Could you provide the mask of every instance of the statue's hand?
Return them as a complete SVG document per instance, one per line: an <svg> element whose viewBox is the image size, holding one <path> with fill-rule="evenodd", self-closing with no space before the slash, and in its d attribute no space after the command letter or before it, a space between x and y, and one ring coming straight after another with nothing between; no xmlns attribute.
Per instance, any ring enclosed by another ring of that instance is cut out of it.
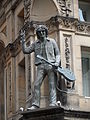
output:
<svg viewBox="0 0 90 120"><path fill-rule="evenodd" d="M57 69L59 65L59 63L55 62L56 63L52 63L52 65L49 65L49 68L52 69Z"/></svg>
<svg viewBox="0 0 90 120"><path fill-rule="evenodd" d="M55 62L53 66L54 68L58 68L59 64L60 63Z"/></svg>
<svg viewBox="0 0 90 120"><path fill-rule="evenodd" d="M23 43L25 42L25 29L24 31L22 30L21 29L20 36L20 42Z"/></svg>

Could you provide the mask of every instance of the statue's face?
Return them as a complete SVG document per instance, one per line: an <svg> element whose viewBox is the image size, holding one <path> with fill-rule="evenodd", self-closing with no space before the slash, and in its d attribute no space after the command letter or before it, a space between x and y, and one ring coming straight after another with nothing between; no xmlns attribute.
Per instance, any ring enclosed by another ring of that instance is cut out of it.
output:
<svg viewBox="0 0 90 120"><path fill-rule="evenodd" d="M46 33L45 29L42 29L38 30L38 35L41 41L42 40L45 38L46 38Z"/></svg>

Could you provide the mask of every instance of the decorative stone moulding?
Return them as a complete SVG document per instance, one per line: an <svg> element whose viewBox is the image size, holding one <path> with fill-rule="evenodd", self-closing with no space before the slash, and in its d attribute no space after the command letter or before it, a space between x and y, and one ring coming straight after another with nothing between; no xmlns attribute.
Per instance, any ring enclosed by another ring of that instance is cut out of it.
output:
<svg viewBox="0 0 90 120"><path fill-rule="evenodd" d="M76 32L80 32L82 33L80 34L85 33L89 35L90 35L90 23L86 22L82 22L77 19L68 17L58 16L54 16L56 17L52 17L50 20L46 21L46 24L50 26L51 25L59 26L57 25L59 25L61 29L71 30Z"/></svg>
<svg viewBox="0 0 90 120"><path fill-rule="evenodd" d="M57 2L60 8L60 15L63 16L67 16L71 17L72 15L72 11L73 11L72 7L73 3L72 5L72 0L57 0Z"/></svg>

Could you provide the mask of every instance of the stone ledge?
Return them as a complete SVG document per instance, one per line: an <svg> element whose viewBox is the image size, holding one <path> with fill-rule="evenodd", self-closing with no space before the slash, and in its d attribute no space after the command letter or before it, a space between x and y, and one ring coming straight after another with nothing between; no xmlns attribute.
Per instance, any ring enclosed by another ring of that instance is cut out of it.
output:
<svg viewBox="0 0 90 120"><path fill-rule="evenodd" d="M67 120L65 119L69 120L73 120L71 119L75 120L78 119L76 120L81 120L85 119L90 120L90 112L81 111L77 110L72 110L64 108L58 107L51 107L53 108L49 107L47 108L42 108L30 111L26 111L22 112L19 113L23 116L18 120Z"/></svg>
<svg viewBox="0 0 90 120"><path fill-rule="evenodd" d="M67 118L75 118L75 120L76 120L77 117L77 120L81 119L82 120L82 119L87 119L90 120L90 112L80 111L79 110L64 110L64 117L67 117ZM74 119L73 120L74 120Z"/></svg>
<svg viewBox="0 0 90 120"><path fill-rule="evenodd" d="M63 118L64 114L64 112L62 108L58 107L53 107L51 108L43 108L35 110L22 112L19 114L24 115L18 120L60 120L58 119L63 120L64 120L64 116Z"/></svg>
<svg viewBox="0 0 90 120"><path fill-rule="evenodd" d="M64 108L58 107L49 107L47 108L42 108L30 111L26 111L22 112L19 113L23 116L18 120L73 120L71 119L76 120L76 119L79 120L84 120L82 119L86 120L90 120L90 112L81 111L77 110L72 110Z"/></svg>

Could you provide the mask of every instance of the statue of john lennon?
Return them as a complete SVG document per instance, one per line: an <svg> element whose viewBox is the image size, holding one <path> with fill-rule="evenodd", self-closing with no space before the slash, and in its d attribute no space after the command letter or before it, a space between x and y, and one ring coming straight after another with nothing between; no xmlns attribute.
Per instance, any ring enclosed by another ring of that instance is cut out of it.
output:
<svg viewBox="0 0 90 120"><path fill-rule="evenodd" d="M56 106L57 97L56 92L56 84L55 80L56 82L55 75L56 77L54 70L53 71L52 66L37 58L37 55L39 55L43 57L47 60L54 64L55 64L55 68L57 66L58 68L60 61L60 54L59 49L54 39L49 38L47 37L48 35L48 30L46 26L44 25L39 25L36 30L37 38L37 40L31 44L31 45L27 47L25 41L25 33L23 32L21 32L21 39L22 49L24 54L29 54L33 52L35 53L35 64L37 67L37 75L34 85L34 96L32 102L32 106L26 110L31 110L36 109L40 107L40 88L43 81L47 74L48 78L49 88L49 104L50 108L52 106Z"/></svg>

